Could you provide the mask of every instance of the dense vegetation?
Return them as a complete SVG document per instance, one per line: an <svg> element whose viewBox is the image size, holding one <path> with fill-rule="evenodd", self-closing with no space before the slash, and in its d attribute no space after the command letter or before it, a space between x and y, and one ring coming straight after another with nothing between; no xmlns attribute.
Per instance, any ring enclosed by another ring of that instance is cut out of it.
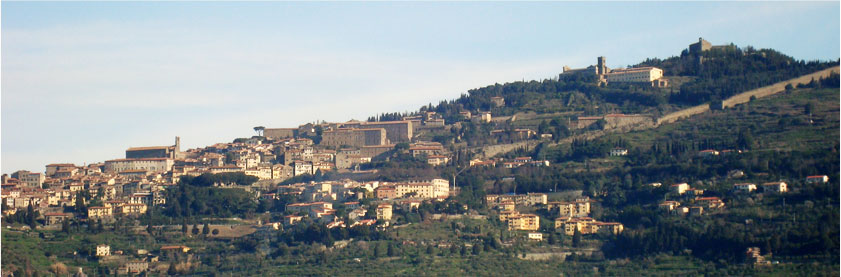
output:
<svg viewBox="0 0 841 277"><path fill-rule="evenodd" d="M167 205L163 215L175 218L188 218L200 216L207 217L248 217L256 211L257 204L252 193L241 188L215 187L211 185L218 183L248 185L255 182L257 178L240 173L223 173L219 174L203 174L197 177L182 176L180 184L166 190L166 201Z"/></svg>
<svg viewBox="0 0 841 277"><path fill-rule="evenodd" d="M765 49L757 50L751 47L742 48L731 46L711 49L700 54L685 51L678 57L672 57L664 60L652 59L643 62L638 66L654 66L663 69L667 75L684 76L693 76L698 77L693 81L682 85L678 93L671 95L669 102L675 103L689 104L693 105L726 98L738 93L789 79L814 72L838 64L838 62L798 61L790 57L771 49Z"/></svg>
<svg viewBox="0 0 841 277"><path fill-rule="evenodd" d="M243 172L227 172L223 173L205 173L198 176L193 176L185 175L180 178L181 183L193 186L206 187L217 185L231 185L248 186L259 180L257 177L244 174Z"/></svg>

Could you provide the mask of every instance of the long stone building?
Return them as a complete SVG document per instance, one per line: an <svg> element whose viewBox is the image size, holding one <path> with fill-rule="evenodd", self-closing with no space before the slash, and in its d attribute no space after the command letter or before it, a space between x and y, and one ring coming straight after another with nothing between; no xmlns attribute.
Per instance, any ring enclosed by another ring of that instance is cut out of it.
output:
<svg viewBox="0 0 841 277"><path fill-rule="evenodd" d="M171 146L162 146L140 147L134 147L128 148L125 152L126 159L156 158L164 158L175 159L181 156L180 149L180 137L175 136L175 144Z"/></svg>
<svg viewBox="0 0 841 277"><path fill-rule="evenodd" d="M413 126L411 121L385 121L381 122L349 122L342 124L342 127L347 128L361 129L376 128L381 128L385 129L388 142L392 144L394 143L409 142L413 136Z"/></svg>
<svg viewBox="0 0 841 277"><path fill-rule="evenodd" d="M650 83L661 78L663 75L663 70L655 67L638 67L640 68L617 69L612 70L610 73L606 74L607 83Z"/></svg>
<svg viewBox="0 0 841 277"><path fill-rule="evenodd" d="M275 139L293 138L297 136L298 132L298 128L265 128L263 132L264 137Z"/></svg>
<svg viewBox="0 0 841 277"><path fill-rule="evenodd" d="M164 158L140 158L136 159L123 159L109 160L105 162L105 171L110 173L114 172L117 173L132 170L143 170L151 172L166 172L171 170L174 163L174 159Z"/></svg>
<svg viewBox="0 0 841 277"><path fill-rule="evenodd" d="M368 128L360 129L340 128L336 130L324 131L322 135L321 145L328 146L357 146L355 147L385 145L386 143L387 131L383 128Z"/></svg>

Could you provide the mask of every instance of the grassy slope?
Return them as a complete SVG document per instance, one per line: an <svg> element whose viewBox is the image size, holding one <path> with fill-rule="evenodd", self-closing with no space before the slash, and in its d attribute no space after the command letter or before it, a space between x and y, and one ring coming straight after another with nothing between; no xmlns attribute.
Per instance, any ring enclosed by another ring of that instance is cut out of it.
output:
<svg viewBox="0 0 841 277"><path fill-rule="evenodd" d="M760 150L809 150L829 148L838 143L839 131L839 89L799 89L754 101L731 109L702 114L674 124L663 125L656 129L619 134L613 134L605 137L609 139L621 138L635 146L647 149L655 141L667 138L683 139L700 141L706 139L714 140L735 141L739 131L747 128L751 129ZM808 124L809 116L803 112L808 103L814 104L813 120L815 124ZM780 120L801 122L801 124L781 126Z"/></svg>

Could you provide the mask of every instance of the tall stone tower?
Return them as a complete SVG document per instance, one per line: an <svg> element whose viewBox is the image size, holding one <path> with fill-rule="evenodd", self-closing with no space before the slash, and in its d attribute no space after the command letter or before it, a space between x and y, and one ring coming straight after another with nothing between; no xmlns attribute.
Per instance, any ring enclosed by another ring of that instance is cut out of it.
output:
<svg viewBox="0 0 841 277"><path fill-rule="evenodd" d="M606 58L603 56L599 56L597 59L597 63L596 74L598 78L598 82L599 86L601 86L607 83L606 76L606 75L609 71L609 70L606 65Z"/></svg>
<svg viewBox="0 0 841 277"><path fill-rule="evenodd" d="M179 157L180 151L180 137L178 136L175 137L174 153L173 153L174 158L175 158Z"/></svg>
<svg viewBox="0 0 841 277"><path fill-rule="evenodd" d="M597 75L603 75L607 73L606 60L604 56L601 56L597 58Z"/></svg>

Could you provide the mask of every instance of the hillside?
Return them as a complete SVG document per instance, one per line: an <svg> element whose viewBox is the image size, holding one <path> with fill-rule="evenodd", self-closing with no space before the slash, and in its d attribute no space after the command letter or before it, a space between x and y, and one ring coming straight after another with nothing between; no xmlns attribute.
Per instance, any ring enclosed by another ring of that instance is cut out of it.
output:
<svg viewBox="0 0 841 277"><path fill-rule="evenodd" d="M309 124L284 130L293 135L278 139L257 136L189 151L190 156L167 173L98 180L81 185L89 176L61 179L53 186L64 192L64 180L80 190L63 205L41 205L62 213L39 214L35 207L4 199L4 204L20 208L3 219L3 270L20 275L68 275L77 267L96 275L128 274L128 262L150 266L138 273L152 275L450 275L483 276L506 275L798 275L838 275L840 252L839 150L841 95L837 62L800 62L774 51L727 47L639 64L663 67L672 87L625 84L599 84L594 76L566 74L555 80L506 83L475 89L457 99L423 107L413 114L388 113L372 117L370 121L402 120L406 115L424 123L406 142L373 146L383 151L372 157L362 157L365 146L320 145L323 136L339 129L341 123ZM356 162L339 170L339 155L356 158ZM465 113L492 112L493 118L467 117ZM100 245L113 248L113 255L96 255ZM91 210L112 212L112 204L117 217L95 215ZM140 206L146 208L141 213L120 208ZM778 81L805 78L788 86ZM432 164L431 156L451 160ZM122 198L115 201L117 179ZM386 129L376 128L382 141Z"/></svg>
<svg viewBox="0 0 841 277"><path fill-rule="evenodd" d="M681 55L664 59L649 59L636 65L661 67L670 83L668 87L660 88L630 83L597 84L595 76L575 74L562 74L556 79L498 84L470 90L457 99L424 106L410 115L419 115L429 112L435 112L447 122L461 122L461 128L447 132L436 132L422 136L422 138L455 145L464 142L469 146L488 145L514 142L516 139L495 139L477 134L475 130L490 128L466 121L460 113L488 111L498 120L494 120L494 129L519 128L529 128L540 133L551 133L555 142L574 134L574 123L579 116L602 116L608 114L637 114L656 117L693 106L719 101L740 93L811 73L838 65L838 62L800 61L771 49L738 48L735 44L698 53L690 53L685 50ZM405 115L395 113L373 117L368 120L396 120ZM491 97L504 97L504 106L498 106L491 101ZM540 126L543 121L551 125L544 127Z"/></svg>

